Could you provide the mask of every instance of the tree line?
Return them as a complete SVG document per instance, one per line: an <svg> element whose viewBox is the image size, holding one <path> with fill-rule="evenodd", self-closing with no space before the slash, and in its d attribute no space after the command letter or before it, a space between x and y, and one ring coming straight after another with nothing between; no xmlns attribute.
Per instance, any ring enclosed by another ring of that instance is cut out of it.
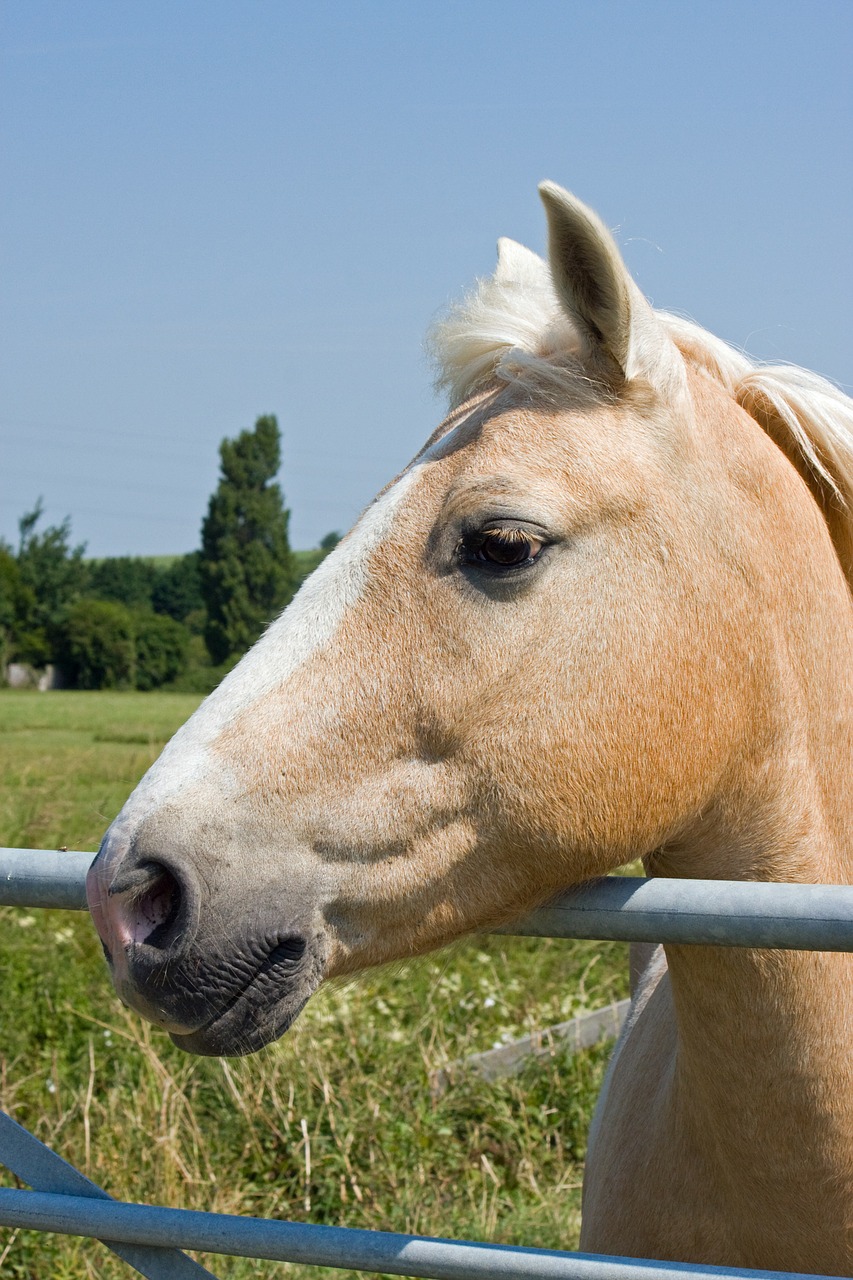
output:
<svg viewBox="0 0 853 1280"><path fill-rule="evenodd" d="M292 597L300 582L338 541L338 533L329 533L314 552L292 552L289 542L289 514L276 478L281 462L281 435L275 415L258 417L254 428L220 444L220 478L202 523L200 549L174 558L114 557L87 561L84 545L72 546L70 519L43 529L41 501L20 519L17 548L0 540L0 675L11 662L38 668L56 664L66 685L83 689L132 688L144 690L165 687L206 693L239 658Z"/></svg>

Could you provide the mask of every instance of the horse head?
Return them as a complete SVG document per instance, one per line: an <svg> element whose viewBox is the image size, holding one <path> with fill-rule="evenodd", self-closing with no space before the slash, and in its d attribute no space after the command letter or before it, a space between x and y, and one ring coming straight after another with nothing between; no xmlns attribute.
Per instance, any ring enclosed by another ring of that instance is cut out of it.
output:
<svg viewBox="0 0 853 1280"><path fill-rule="evenodd" d="M404 472L385 488L249 653L171 741L111 825L89 877L90 903L121 997L192 1052L249 1053L283 1033L322 980L425 951L524 913L566 886L630 860L677 848L700 860L709 823L728 835L760 801L761 769L746 764L776 729L757 692L773 675L757 630L792 603L778 600L780 567L802 559L796 581L809 578L808 558L795 547L804 519L818 538L827 536L821 514L793 468L724 382L748 377L747 362L712 339L695 349L698 330L655 313L632 281L610 234L595 214L559 187L541 188L549 223L549 263L508 241L501 242L498 270L438 328L435 341L451 413ZM739 787L746 800L737 810L727 800Z"/></svg>

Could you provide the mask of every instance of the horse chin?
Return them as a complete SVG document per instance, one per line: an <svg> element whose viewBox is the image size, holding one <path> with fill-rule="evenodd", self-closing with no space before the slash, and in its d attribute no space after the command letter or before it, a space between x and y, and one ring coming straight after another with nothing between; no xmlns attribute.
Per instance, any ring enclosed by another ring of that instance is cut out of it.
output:
<svg viewBox="0 0 853 1280"><path fill-rule="evenodd" d="M327 944L322 932L307 937L288 934L245 938L241 947L230 946L226 953L196 945L172 965L168 985L162 977L162 965L154 947L143 944L129 948L129 964L117 985L124 1002L167 1032L177 1046L190 1053L207 1056L242 1056L255 1052L285 1034L324 978Z"/></svg>
<svg viewBox="0 0 853 1280"><path fill-rule="evenodd" d="M170 1037L176 1046L187 1052L201 1056L241 1057L256 1052L283 1036L296 1019L319 984L319 979L307 989L268 1004L259 1005L250 991L245 992L233 1005L202 1028L188 1033L170 1032Z"/></svg>

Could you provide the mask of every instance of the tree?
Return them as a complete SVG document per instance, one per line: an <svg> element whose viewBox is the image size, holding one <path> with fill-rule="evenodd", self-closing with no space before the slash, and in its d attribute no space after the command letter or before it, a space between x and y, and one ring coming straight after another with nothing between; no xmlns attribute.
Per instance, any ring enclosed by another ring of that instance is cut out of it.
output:
<svg viewBox="0 0 853 1280"><path fill-rule="evenodd" d="M292 596L294 573L288 537L289 512L284 509L281 490L274 480L280 465L280 433L275 416L258 417L254 430L242 432L235 440L224 440L220 447L221 477L202 525L201 584L208 615L204 636L213 662L217 664L245 651Z"/></svg>
<svg viewBox="0 0 853 1280"><path fill-rule="evenodd" d="M171 681L186 668L191 635L184 625L148 609L132 609L118 602L83 596L68 609L59 641L59 654L64 671L71 685L81 689L128 688L151 690Z"/></svg>
<svg viewBox="0 0 853 1280"><path fill-rule="evenodd" d="M68 609L63 630L61 656L62 664L72 684L82 689L121 688L134 686L136 670L135 621L130 610L120 603L83 597Z"/></svg>
<svg viewBox="0 0 853 1280"><path fill-rule="evenodd" d="M3 679L3 674L20 605L21 591L20 576L17 563L9 547L0 541L0 684Z"/></svg>
<svg viewBox="0 0 853 1280"><path fill-rule="evenodd" d="M40 499L19 521L20 540L16 560L18 575L18 588L11 647L14 658L38 666L53 660L55 641L68 607L83 591L86 579L86 567L83 560L85 546L69 547L70 521L68 517L59 525L37 532L37 526L43 513L43 507Z"/></svg>
<svg viewBox="0 0 853 1280"><path fill-rule="evenodd" d="M134 613L135 633L135 687L141 690L152 690L175 678L186 667L190 640L190 634L185 626L166 615L137 609Z"/></svg>
<svg viewBox="0 0 853 1280"><path fill-rule="evenodd" d="M109 557L89 563L89 578L86 595L123 604L130 608L143 608L151 604L152 593L158 578L158 569L151 560L139 557Z"/></svg>
<svg viewBox="0 0 853 1280"><path fill-rule="evenodd" d="M195 551L176 558L167 568L160 570L151 594L151 602L156 613L167 615L176 621L185 621L189 615L197 615L204 610L200 569L201 552Z"/></svg>

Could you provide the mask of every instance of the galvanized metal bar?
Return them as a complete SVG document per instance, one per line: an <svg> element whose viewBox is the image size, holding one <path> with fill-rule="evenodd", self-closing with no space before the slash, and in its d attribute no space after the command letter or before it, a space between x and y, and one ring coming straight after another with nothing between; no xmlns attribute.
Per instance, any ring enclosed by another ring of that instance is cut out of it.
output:
<svg viewBox="0 0 853 1280"><path fill-rule="evenodd" d="M853 951L853 886L656 878L648 879L612 876L573 889L521 921L505 926L500 932L514 935L558 937L825 951Z"/></svg>
<svg viewBox="0 0 853 1280"><path fill-rule="evenodd" d="M229 1255L376 1272L434 1280L499 1280L505 1278L532 1280L831 1280L825 1276L761 1271L522 1248L373 1231L162 1208L79 1197L0 1189L0 1224L72 1235L90 1235L121 1242L155 1241L160 1244Z"/></svg>
<svg viewBox="0 0 853 1280"><path fill-rule="evenodd" d="M95 856L93 852L0 848L0 905L40 908L86 909L85 879L88 868Z"/></svg>
<svg viewBox="0 0 853 1280"><path fill-rule="evenodd" d="M116 1203L105 1191L41 1142L4 1112L0 1111L0 1161L22 1181L42 1193L48 1193L65 1203L71 1199L85 1203L92 1199L111 1204ZM212 1273L173 1247L158 1247L147 1237L135 1243L102 1242L138 1272L152 1280L215 1280ZM93 1234L98 1239L98 1233L81 1232L76 1234Z"/></svg>
<svg viewBox="0 0 853 1280"><path fill-rule="evenodd" d="M499 932L516 935L833 951L853 951L853 886L655 878L609 877L571 889L527 918L503 927ZM0 848L0 905L85 909L85 874L94 854Z"/></svg>

